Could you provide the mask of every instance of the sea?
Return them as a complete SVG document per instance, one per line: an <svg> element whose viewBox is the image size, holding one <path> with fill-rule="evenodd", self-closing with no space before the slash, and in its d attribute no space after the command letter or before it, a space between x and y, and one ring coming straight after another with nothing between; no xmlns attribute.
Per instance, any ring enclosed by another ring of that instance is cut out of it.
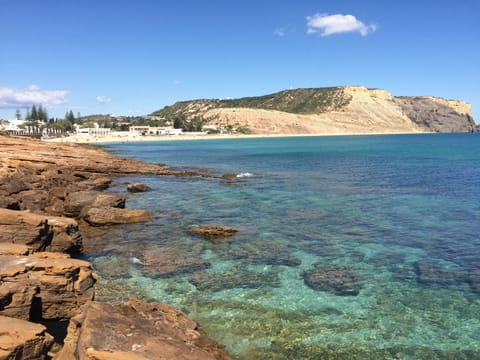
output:
<svg viewBox="0 0 480 360"><path fill-rule="evenodd" d="M168 165L175 169L193 170L215 175L226 173L238 174L232 180L213 177L133 176L117 178L110 191L127 195L127 208L147 209L152 215L152 222L114 226L99 238L86 254L99 276L97 299L108 301L124 300L132 296L173 305L197 321L208 336L222 344L234 359L480 359L480 134L419 134L351 136L293 137L114 143L104 145L120 155ZM190 232L193 228L206 225L219 225L239 230L235 236L213 243ZM126 194L126 183L141 182L152 188L149 192Z"/></svg>

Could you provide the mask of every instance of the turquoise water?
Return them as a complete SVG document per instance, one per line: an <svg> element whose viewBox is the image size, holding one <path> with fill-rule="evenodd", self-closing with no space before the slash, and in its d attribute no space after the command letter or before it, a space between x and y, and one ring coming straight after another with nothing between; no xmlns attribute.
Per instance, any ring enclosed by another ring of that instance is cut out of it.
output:
<svg viewBox="0 0 480 360"><path fill-rule="evenodd" d="M151 192L128 195L127 207L148 209L155 216L152 223L115 227L90 249L89 257L100 276L98 297L112 301L136 295L144 299L170 303L182 309L200 323L209 336L225 345L236 359L480 359L480 136L475 134L438 135L361 136L212 140L114 144L108 146L124 155L182 167L207 168L216 173L235 173L243 175L234 181L145 176L118 179L111 191L125 192L125 182L142 181L152 188ZM191 227L218 224L237 228L239 233L223 243L214 244L190 234ZM320 284L310 286L306 278L310 269L316 269Z"/></svg>

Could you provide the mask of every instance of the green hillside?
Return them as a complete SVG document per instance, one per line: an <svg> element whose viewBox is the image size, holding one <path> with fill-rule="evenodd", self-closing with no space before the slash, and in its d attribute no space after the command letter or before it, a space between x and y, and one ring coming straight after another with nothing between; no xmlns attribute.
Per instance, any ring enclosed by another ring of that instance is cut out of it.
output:
<svg viewBox="0 0 480 360"><path fill-rule="evenodd" d="M287 90L272 94L263 96L221 100L217 99L207 99L179 102L152 113L154 115L170 118L177 116L181 114L187 117L195 117L208 110L218 108L250 108L257 109L274 110L298 114L312 114L335 110L339 110L349 103L350 98L344 94L343 88L339 87L330 87L326 88L314 88Z"/></svg>

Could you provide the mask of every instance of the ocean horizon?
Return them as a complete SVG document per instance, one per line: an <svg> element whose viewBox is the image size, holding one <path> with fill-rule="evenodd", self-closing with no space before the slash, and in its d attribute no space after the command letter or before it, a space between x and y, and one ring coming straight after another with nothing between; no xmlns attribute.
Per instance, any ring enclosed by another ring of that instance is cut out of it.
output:
<svg viewBox="0 0 480 360"><path fill-rule="evenodd" d="M187 141L120 143L104 145L122 155L179 168L207 171L213 174L236 173L236 179L188 178L169 176L133 176L117 178L109 192L126 193L125 183L142 181L152 189L147 193L128 194L127 207L147 209L152 215L151 223L114 226L100 237L86 255L100 276L97 287L97 299L109 301L122 300L132 296L174 305L199 322L208 336L223 344L234 359L480 359L480 236L480 134L416 134L412 135L375 135L230 139ZM191 233L191 229L204 225L221 225L238 229L238 234L220 243L212 243Z"/></svg>

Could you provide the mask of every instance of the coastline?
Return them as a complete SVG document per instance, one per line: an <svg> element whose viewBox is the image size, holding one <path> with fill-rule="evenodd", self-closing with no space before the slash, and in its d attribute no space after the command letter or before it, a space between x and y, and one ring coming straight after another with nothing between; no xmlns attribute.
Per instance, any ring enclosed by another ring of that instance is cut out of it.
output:
<svg viewBox="0 0 480 360"><path fill-rule="evenodd" d="M153 142L210 140L250 139L267 138L305 137L362 136L389 135L410 135L433 134L433 132L368 132L364 133L358 132L335 133L293 134L216 134L212 135L208 134L204 135L162 135L156 136L148 135L144 136L140 135L114 136L95 137L82 135L73 135L66 137L53 138L42 139L42 141L56 143L98 144L119 143L148 142Z"/></svg>
<svg viewBox="0 0 480 360"><path fill-rule="evenodd" d="M113 304L95 301L95 284L98 278L91 263L79 259L89 245L86 241L97 242L99 234L118 224L152 221L146 210L125 208L126 195L103 192L122 176L134 174L143 175L193 177L215 177L215 175L189 171L175 171L164 165L143 163L139 160L116 156L101 148L69 143L50 143L25 137L0 136L0 289L0 331L6 335L0 338L0 350L8 358L17 358L17 353L33 359L81 360L79 353L109 353L112 357L133 356L140 359L153 358L160 351L170 358L180 354L186 359L231 359L221 345L208 338L198 325L185 314L171 306L154 302L146 302L133 298L125 302ZM151 348L145 347L145 358L119 339L126 336L136 343L149 342L155 345ZM134 329L137 324L142 324L142 328L125 334L118 325L128 323L127 329ZM101 343L90 343L84 339L101 338L99 334L106 335ZM105 328L90 327L92 321L104 324ZM69 323L68 333L64 333L66 324ZM39 344L33 348L30 343ZM6 342L11 338L16 342Z"/></svg>

